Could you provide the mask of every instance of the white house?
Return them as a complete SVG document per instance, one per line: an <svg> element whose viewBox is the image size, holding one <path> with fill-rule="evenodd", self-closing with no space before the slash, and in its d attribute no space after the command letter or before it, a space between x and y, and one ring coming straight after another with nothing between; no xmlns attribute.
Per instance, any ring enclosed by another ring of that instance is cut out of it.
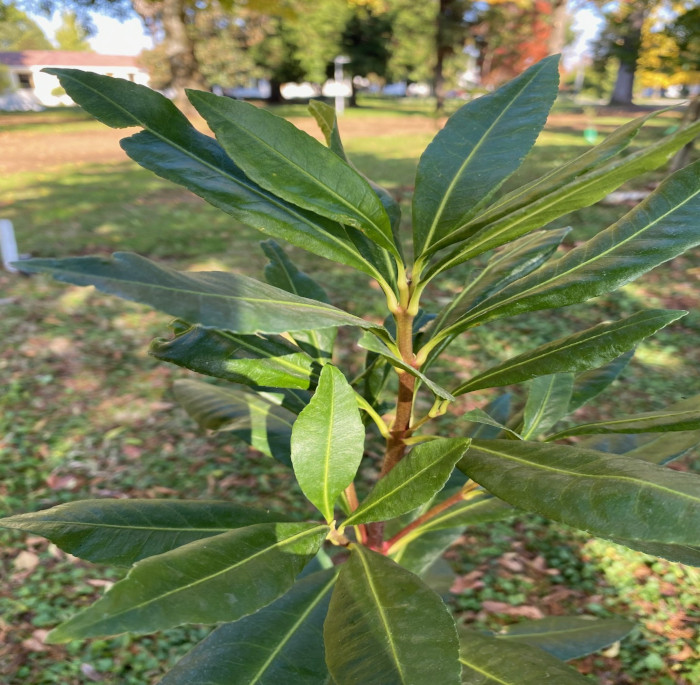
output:
<svg viewBox="0 0 700 685"><path fill-rule="evenodd" d="M41 72L46 67L81 69L105 75L123 78L147 86L149 79L148 72L141 66L137 57L105 55L88 52L79 52L55 50L26 50L13 52L0 52L0 65L6 65L12 86L0 95L0 110L33 109L45 106L72 105L73 101L62 90L57 77Z"/></svg>

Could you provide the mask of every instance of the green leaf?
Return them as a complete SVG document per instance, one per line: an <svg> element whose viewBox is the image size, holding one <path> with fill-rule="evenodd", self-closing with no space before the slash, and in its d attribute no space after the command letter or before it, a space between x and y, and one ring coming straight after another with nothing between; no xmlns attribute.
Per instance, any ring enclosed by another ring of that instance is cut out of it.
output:
<svg viewBox="0 0 700 685"><path fill-rule="evenodd" d="M435 531L450 530L461 532L466 527L505 519L513 516L518 512L505 502L486 493L481 493L476 496L461 502L440 513L409 532L396 543L396 556L393 555L393 548L389 548L397 563L403 563L401 560L406 552L412 556L411 548L419 538ZM408 566L412 570L416 570Z"/></svg>
<svg viewBox="0 0 700 685"><path fill-rule="evenodd" d="M700 545L700 476L671 470L628 457L581 449L571 446L503 440L473 440L465 457L457 465L463 472L498 497L517 507L534 512L601 537L653 543L676 544L694 546Z"/></svg>
<svg viewBox="0 0 700 685"><path fill-rule="evenodd" d="M589 680L559 660L541 649L529 645L511 642L465 630L461 635L460 661L462 665L462 685L541 685L549 680L553 685L591 685Z"/></svg>
<svg viewBox="0 0 700 685"><path fill-rule="evenodd" d="M536 378L530 383L529 391L524 411L522 439L527 440L536 434L543 433L568 414L568 407L572 393L574 378L573 374L563 373L558 373Z"/></svg>
<svg viewBox="0 0 700 685"><path fill-rule="evenodd" d="M499 251L490 258L486 266L475 278L471 279L459 295L439 313L431 330L433 334L457 322L467 312L487 297L501 290L513 282L525 276L538 268L554 253L561 242L571 229L567 227L559 230L538 231L523 237Z"/></svg>
<svg viewBox="0 0 700 685"><path fill-rule="evenodd" d="M658 330L687 314L687 312L672 310L647 310L616 322L599 324L582 332L556 340L505 361L474 377L452 392L456 395L484 388L504 386L517 383L543 375L581 371L597 367L615 358Z"/></svg>
<svg viewBox="0 0 700 685"><path fill-rule="evenodd" d="M463 528L452 528L431 530L417 536L412 536L404 545L402 541L389 549L388 554L396 562L413 573L422 577L442 556L446 549L450 547L462 534Z"/></svg>
<svg viewBox="0 0 700 685"><path fill-rule="evenodd" d="M694 546L658 543L649 543L642 541L611 538L613 542L646 554L691 566L700 567L700 546Z"/></svg>
<svg viewBox="0 0 700 685"><path fill-rule="evenodd" d="M32 272L48 272L57 280L78 285L93 285L99 290L130 300L146 304L187 321L208 327L242 333L278 333L345 325L369 328L378 326L321 302L299 297L251 278L223 272L179 272L134 254L116 252L111 258L95 257L81 257L62 259L34 259L23 262L23 269Z"/></svg>
<svg viewBox="0 0 700 685"><path fill-rule="evenodd" d="M337 685L357 685L361 683L375 683L385 685L454 685L459 684L458 641L454 622L447 608L437 594L431 590L416 576L380 554L353 544L349 561L342 566L331 600L324 631L328 669Z"/></svg>
<svg viewBox="0 0 700 685"><path fill-rule="evenodd" d="M558 90L558 55L544 59L494 93L474 100L460 108L448 121L424 152L418 165L413 202L414 243L416 256L428 255L459 240L459 231L480 206L489 200L502 184L521 164L544 125Z"/></svg>
<svg viewBox="0 0 700 685"><path fill-rule="evenodd" d="M499 436L502 431L511 414L511 396L508 392L497 397L487 405L483 411L495 424L489 423L482 417L480 421L472 420L464 426L464 434L471 438L491 439ZM467 412L468 415L472 415L472 412Z"/></svg>
<svg viewBox="0 0 700 685"><path fill-rule="evenodd" d="M197 324L177 333L171 340L161 338L155 339L149 347L149 354L161 360L210 376L253 387L266 386L266 387L307 389L315 385L320 367L310 356L281 336L244 335L205 328Z"/></svg>
<svg viewBox="0 0 700 685"><path fill-rule="evenodd" d="M175 382L173 387L176 400L201 427L212 430L231 432L259 451L287 465L291 465L290 446L292 428L297 416L287 409L274 403L270 397L241 390L222 387L190 379L180 379Z"/></svg>
<svg viewBox="0 0 700 685"><path fill-rule="evenodd" d="M570 427L547 438L549 441L577 435L583 435L613 433L622 433L627 434L678 431L687 431L700 429L700 395L685 401L686 408L680 410L666 409L629 416L625 416L610 420L591 423Z"/></svg>
<svg viewBox="0 0 700 685"><path fill-rule="evenodd" d="M527 312L578 303L614 290L664 262L675 257L700 243L700 233L695 228L694 222L700 210L700 160L668 178L643 202L617 222L591 239L533 273L483 301L450 330L457 332L496 318Z"/></svg>
<svg viewBox="0 0 700 685"><path fill-rule="evenodd" d="M622 373L634 355L635 350L631 349L626 352L604 366L584 372L575 378L573 390L568 409L569 414L585 404L608 388Z"/></svg>
<svg viewBox="0 0 700 685"><path fill-rule="evenodd" d="M382 281L382 275L356 247L352 238L356 229L346 229L336 223L290 204L263 189L247 177L228 157L216 141L196 131L172 102L160 94L141 85L76 69L46 69L46 73L57 75L62 85L75 102L102 122L116 128L139 126L146 130L121 141L121 145L129 156L142 166L169 180L182 185L245 224L323 257L353 267Z"/></svg>
<svg viewBox="0 0 700 685"><path fill-rule="evenodd" d="M328 297L323 288L307 275L299 270L291 261L279 245L273 240L261 242L263 251L270 261L265 268L265 279L267 283L298 296L328 303ZM312 358L321 360L330 359L338 328L323 329L307 331L299 331L294 334L294 341Z"/></svg>
<svg viewBox="0 0 700 685"><path fill-rule="evenodd" d="M232 529L244 527L259 523L279 522L287 517L222 501L154 500L133 500L101 499L87 500L58 505L49 509L0 519L0 526L30 532L48 538L64 551L95 563L107 563L128 566L141 559L166 552L199 539L220 534Z"/></svg>
<svg viewBox="0 0 700 685"><path fill-rule="evenodd" d="M140 561L134 566L125 579L117 583L98 601L52 631L48 638L52 643L128 632L143 634L187 623L213 623L237 620L267 605L286 592L294 583L296 576L316 553L327 535L328 526L305 523L264 523L234 530L212 537L195 541L166 553Z"/></svg>
<svg viewBox="0 0 700 685"><path fill-rule="evenodd" d="M676 432L657 434L609 434L597 435L581 439L576 445L582 448L625 455L660 465L664 465L687 454L700 444L700 431L681 431Z"/></svg>
<svg viewBox="0 0 700 685"><path fill-rule="evenodd" d="M302 411L294 424L291 437L291 458L295 475L304 494L321 512L329 523L334 519L334 506L337 498L353 480L362 459L364 444L365 431L355 397L355 393L340 370L331 365L325 365L322 371L317 389L306 408Z"/></svg>
<svg viewBox="0 0 700 685"><path fill-rule="evenodd" d="M322 630L330 598L330 591L335 583L336 571L330 570L313 574L296 583L289 592L263 609L238 621L220 626L177 663L159 685L191 685L197 684L218 685L275 685L299 683L306 685L326 685L328 676L323 647Z"/></svg>
<svg viewBox="0 0 700 685"><path fill-rule="evenodd" d="M433 265L427 274L426 278L471 259L487 251L504 244L571 212L594 204L625 182L662 165L681 147L700 133L700 123L696 123L670 136L650 145L646 145L636 152L626 157L592 169L588 173L577 175L575 159L571 169L564 168L555 170L567 184L562 187L551 187L548 181L543 188L533 188L533 194L526 185L523 197L519 197L516 190L516 201L512 207L504 197L505 205L494 204L494 215L489 209L464 228L463 238L470 237L469 241L446 255ZM538 198L532 195L539 195L543 191L542 196Z"/></svg>
<svg viewBox="0 0 700 685"><path fill-rule="evenodd" d="M401 216L400 206L387 190L375 183L360 172L356 168L348 158L340 138L335 108L319 100L311 100L308 107L310 112L317 122L324 136L327 146L344 161L351 166L367 180L374 191L380 199L390 219L391 224L395 231L399 227ZM394 232L394 239L400 251L399 240Z"/></svg>
<svg viewBox="0 0 700 685"><path fill-rule="evenodd" d="M492 428L498 429L496 435L504 431L508 432L516 437L520 438L521 437L518 433L492 418L490 415L483 410L477 408L466 412L462 415L462 419L466 419L472 424L477 424L483 426L488 426ZM473 432L468 432L469 437L486 437L483 435L474 435Z"/></svg>
<svg viewBox="0 0 700 685"><path fill-rule="evenodd" d="M442 438L418 445L378 482L366 498L344 523L345 526L394 518L415 509L427 501L443 488L456 463L466 451L470 440L461 438L447 439Z"/></svg>
<svg viewBox="0 0 700 685"><path fill-rule="evenodd" d="M371 352L373 352L385 358L394 366L418 378L438 397L451 401L455 400L453 395L423 374L422 372L411 365L403 361L399 355L394 352L380 339L377 336L367 333L360 338L358 342L359 346Z"/></svg>
<svg viewBox="0 0 700 685"><path fill-rule="evenodd" d="M379 245L400 259L392 234L390 221L382 204L365 179L329 149L285 120L250 104L198 91L188 91L189 99L214 132L223 148L247 176L262 187L285 200L305 209L358 229Z"/></svg>
<svg viewBox="0 0 700 685"><path fill-rule="evenodd" d="M495 637L501 641L524 643L544 650L553 656L564 661L586 656L621 640L631 632L636 625L623 619L601 619L577 616L554 616L539 620L524 622L504 627Z"/></svg>

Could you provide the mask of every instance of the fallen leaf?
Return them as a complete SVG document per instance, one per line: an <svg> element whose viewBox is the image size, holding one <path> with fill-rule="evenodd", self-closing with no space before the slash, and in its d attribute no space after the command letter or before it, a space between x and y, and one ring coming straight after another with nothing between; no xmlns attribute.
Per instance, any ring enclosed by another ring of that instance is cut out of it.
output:
<svg viewBox="0 0 700 685"><path fill-rule="evenodd" d="M535 620L544 618L544 614L538 607L526 605L514 606L504 602L487 600L482 603L482 610L488 613L494 613L526 618Z"/></svg>
<svg viewBox="0 0 700 685"><path fill-rule="evenodd" d="M39 565L40 561L39 556L32 552L23 549L17 556L14 561L14 568L18 571L32 571Z"/></svg>

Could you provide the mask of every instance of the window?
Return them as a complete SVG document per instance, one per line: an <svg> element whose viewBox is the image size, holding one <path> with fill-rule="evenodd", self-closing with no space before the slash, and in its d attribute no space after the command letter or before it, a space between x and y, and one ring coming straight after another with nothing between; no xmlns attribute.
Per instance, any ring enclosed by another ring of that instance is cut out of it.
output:
<svg viewBox="0 0 700 685"><path fill-rule="evenodd" d="M17 76L20 89L34 89L33 78L31 72L24 72L22 73L17 73Z"/></svg>

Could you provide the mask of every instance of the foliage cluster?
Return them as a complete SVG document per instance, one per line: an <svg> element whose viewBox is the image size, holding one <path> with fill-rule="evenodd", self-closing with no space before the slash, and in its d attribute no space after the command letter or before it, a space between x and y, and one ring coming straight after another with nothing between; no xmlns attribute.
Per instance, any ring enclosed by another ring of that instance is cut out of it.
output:
<svg viewBox="0 0 700 685"><path fill-rule="evenodd" d="M426 374L455 338L499 319L576 304L615 289L700 242L692 221L700 194L697 163L673 175L637 208L587 242L562 255L555 250L568 231L547 225L574 209L590 205L629 178L662 163L699 130L697 123L627 157L620 156L649 116L627 124L581 157L527 185L496 198L497 189L520 165L542 127L557 92L557 61L550 57L492 95L465 105L436 137L419 161L413 205L413 261L403 257L398 205L384 189L370 183L347 162L332 110L314 102L311 110L327 137L328 149L260 109L191 91L192 102L217 135L217 142L195 131L166 99L137 85L71 70L54 70L75 101L111 127L139 125L145 130L121 142L138 163L189 188L220 208L268 234L372 276L385 296L389 317L382 323L332 307L321 286L297 269L275 241L266 240L265 282L222 272L178 272L132 254L27 262L25 268L148 304L177 317L173 338L155 340L150 351L158 358L227 382L223 385L186 379L176 384L176 397L203 426L228 430L291 468L302 492L324 520L299 524L285 515L222 502L123 500L86 501L5 519L3 525L43 534L68 551L89 560L134 566L103 598L50 633L54 642L128 632L145 633L193 621L222 624L172 670L163 683L186 683L206 675L213 682L248 681L326 682L329 670L334 682L430 683L533 682L552 675L561 683L586 682L562 662L616 641L630 630L626 621L585 621L574 617L491 636L457 629L429 576L443 551L465 525L508 518L519 508L675 561L698 564L699 477L662 467L698 443L700 418L695 397L660 411L571 426L558 422L602 392L623 371L636 345L686 312L652 308L560 338L473 373L449 391ZM496 394L488 405L465 412L462 437L438 438L431 428L460 395L527 382L527 402L512 412L509 394ZM480 263L464 289L433 316L421 309L421 296L432 279L465 262ZM351 380L331 361L338 326L360 328L365 370ZM356 479L368 438L386 443L379 479L369 491ZM393 389L396 405L386 405L385 389Z"/></svg>

